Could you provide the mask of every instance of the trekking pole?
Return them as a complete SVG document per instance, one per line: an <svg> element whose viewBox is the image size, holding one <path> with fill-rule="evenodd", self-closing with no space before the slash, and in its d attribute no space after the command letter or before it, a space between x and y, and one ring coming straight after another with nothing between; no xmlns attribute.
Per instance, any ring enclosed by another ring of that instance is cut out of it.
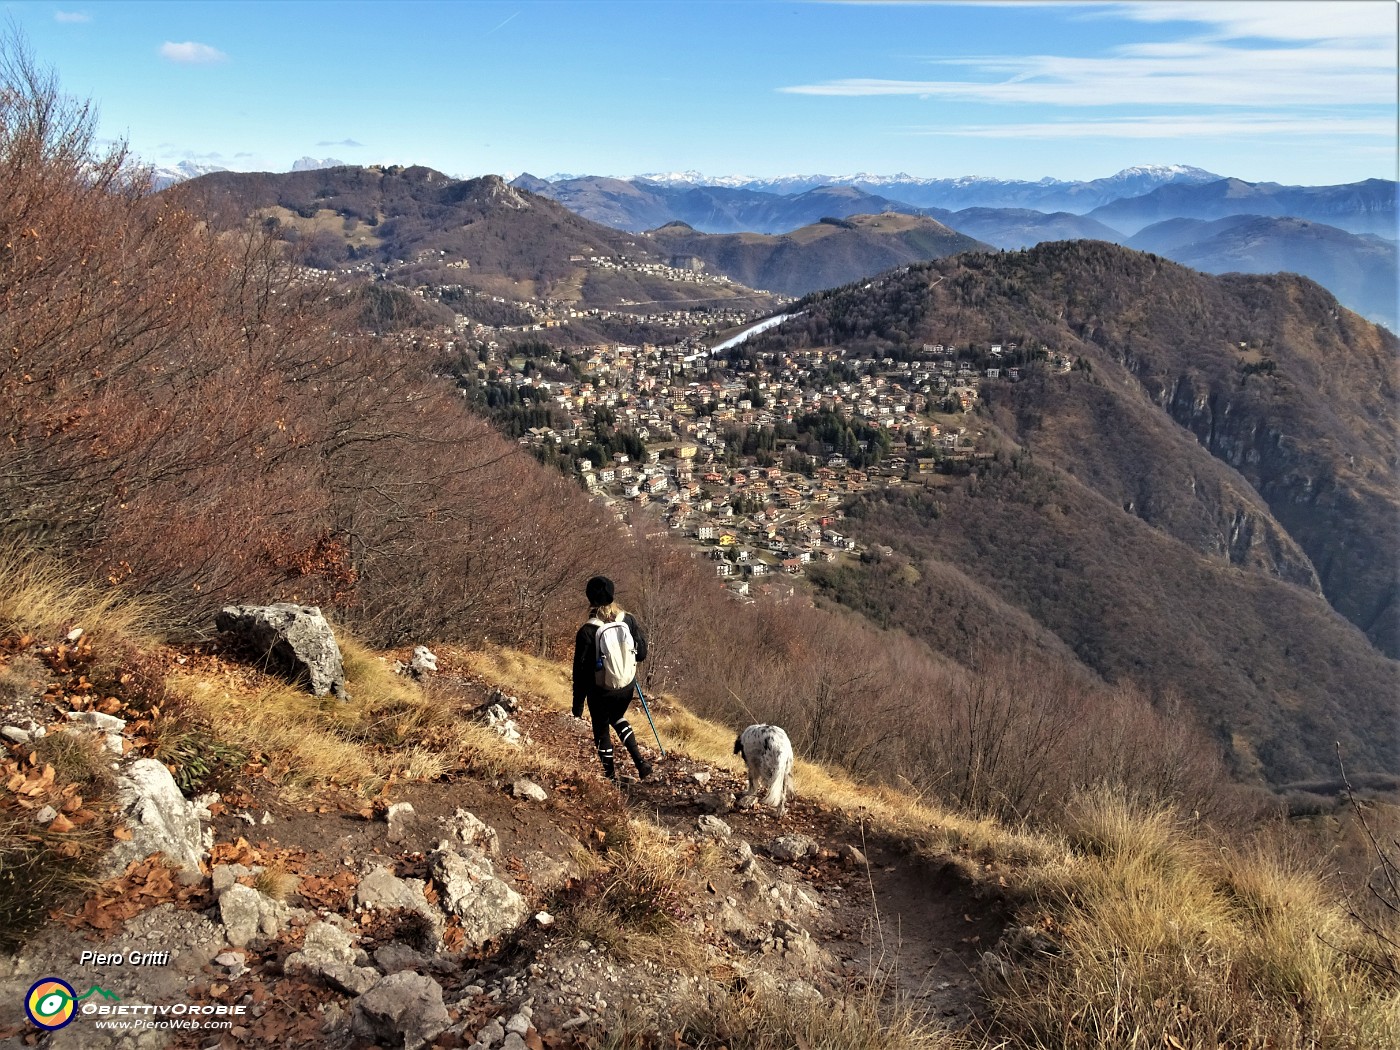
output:
<svg viewBox="0 0 1400 1050"><path fill-rule="evenodd" d="M641 702L643 710L653 731L655 737L662 757L666 757L666 753L660 739L643 693L640 687L639 681L634 680L634 684L638 697Z"/></svg>

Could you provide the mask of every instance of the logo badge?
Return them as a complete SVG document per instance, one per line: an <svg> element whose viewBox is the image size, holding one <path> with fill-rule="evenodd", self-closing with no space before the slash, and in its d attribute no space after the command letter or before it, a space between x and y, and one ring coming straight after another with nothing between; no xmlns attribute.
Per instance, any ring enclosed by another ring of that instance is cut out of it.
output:
<svg viewBox="0 0 1400 1050"><path fill-rule="evenodd" d="M70 984L56 977L46 977L35 983L29 990L26 997L25 1006L27 1016L38 1027L49 1030L56 1030L64 1027L72 1021L75 1015L76 993Z"/></svg>

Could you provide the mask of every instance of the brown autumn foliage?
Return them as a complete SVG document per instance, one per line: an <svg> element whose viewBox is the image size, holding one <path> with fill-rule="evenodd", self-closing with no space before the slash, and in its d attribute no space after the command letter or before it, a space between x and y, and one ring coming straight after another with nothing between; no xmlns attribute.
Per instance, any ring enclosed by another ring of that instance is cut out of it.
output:
<svg viewBox="0 0 1400 1050"><path fill-rule="evenodd" d="M64 98L18 43L9 43L0 70L0 172L9 191L0 203L0 329L8 351L0 368L0 420L6 443L0 466L0 520L6 531L60 551L133 592L167 594L187 626L200 627L222 602L283 597L327 604L382 639L448 632L540 645L558 624L554 598L597 523L592 511L462 408L451 386L433 381L425 361L363 333L350 315L328 301L327 288L291 266L275 243L259 233L221 231L149 190L120 147L98 153L89 108Z"/></svg>
<svg viewBox="0 0 1400 1050"><path fill-rule="evenodd" d="M646 533L645 519L626 527L599 513L577 489L492 431L409 343L365 333L354 302L293 265L262 231L226 230L156 195L120 148L96 152L89 109L69 100L12 40L0 59L0 177L10 191L0 202L0 329L8 350L0 364L0 524L8 536L47 548L132 593L162 595L186 629L203 630L221 603L286 598L321 604L374 641L488 640L564 655L583 612L582 581L597 571L617 577L623 602L638 613L654 644L645 687L684 693L699 711L731 720L783 723L802 754L835 761L874 779L905 782L982 810L1026 814L1082 783L1143 779L1129 755L1146 748L1161 726L1132 703L1082 685L1058 710L1059 685L1031 665L1004 665L994 656L973 673L900 632L879 630L855 616L794 604L737 606L687 553ZM1194 800L1217 772L1208 747L1192 773L1161 771L1160 794ZM1075 748L1062 726L1087 717L1117 725L1123 747Z"/></svg>

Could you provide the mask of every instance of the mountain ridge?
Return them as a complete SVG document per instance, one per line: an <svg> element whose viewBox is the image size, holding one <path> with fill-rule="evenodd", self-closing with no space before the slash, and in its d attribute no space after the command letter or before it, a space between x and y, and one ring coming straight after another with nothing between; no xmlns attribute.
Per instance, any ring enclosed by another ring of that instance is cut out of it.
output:
<svg viewBox="0 0 1400 1050"><path fill-rule="evenodd" d="M846 283L895 266L988 247L981 242L952 230L933 219L889 213L841 218L829 217L783 235L699 233L685 223L670 223L643 235L653 244L671 254L673 262L692 257L743 284L794 296Z"/></svg>
<svg viewBox="0 0 1400 1050"><path fill-rule="evenodd" d="M1112 678L1150 667L1147 678L1201 699L1213 725L1239 702L1272 741L1257 757L1276 776L1329 765L1333 729L1299 741L1277 704L1341 723L1371 726L1380 737L1351 744L1368 759L1393 765L1400 752L1392 717L1399 642L1394 555L1386 538L1400 511L1394 450L1397 339L1339 310L1323 289L1301 277L1204 276L1164 260L1099 242L1063 242L993 255L965 254L805 298L792 308L801 318L754 338L742 353L785 355L807 346L863 346L874 357L926 343L1047 345L1079 366L1062 376L1031 366L1018 382L987 382L974 415L1003 433L1008 446L968 487L874 500L866 540L898 550L921 577L925 559L953 562L1056 631L1090 666ZM894 585L899 573L854 600L893 603L879 622L901 622L933 640L949 629L932 597ZM1146 621L1121 602L1136 593L1159 619ZM1334 689L1349 693L1346 714L1325 715ZM1229 608L1234 608L1246 647L1231 639ZM1169 618L1176 641L1150 640L1166 623ZM1236 762L1249 766L1251 749L1235 741ZM1276 612L1284 607L1298 620L1291 628ZM1326 636L1335 655L1307 640Z"/></svg>
<svg viewBox="0 0 1400 1050"><path fill-rule="evenodd" d="M217 172L174 188L181 198L234 224L256 219L299 243L314 266L392 265L405 274L519 299L554 299L590 308L646 303L684 303L701 296L720 302L744 302L761 309L773 304L770 296L732 283L712 282L701 288L639 264L665 266L642 240L579 216L554 201L513 187L494 174L463 182L426 167L367 168L346 166L278 174Z"/></svg>
<svg viewBox="0 0 1400 1050"><path fill-rule="evenodd" d="M1172 218L1216 219L1243 213L1271 216L1286 216L1326 223L1357 234L1378 234L1394 240L1397 227L1397 184L1394 180L1370 179L1354 183L1317 187L1287 186L1274 183L1252 183L1237 179L1223 179L1202 185L1166 185L1139 196L1106 203L1087 213L1091 217L1132 235L1154 222Z"/></svg>

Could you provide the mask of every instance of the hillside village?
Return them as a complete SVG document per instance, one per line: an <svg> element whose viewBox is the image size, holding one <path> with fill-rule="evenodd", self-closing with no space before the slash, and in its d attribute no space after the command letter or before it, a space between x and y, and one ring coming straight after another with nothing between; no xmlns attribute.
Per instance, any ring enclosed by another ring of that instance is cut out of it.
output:
<svg viewBox="0 0 1400 1050"><path fill-rule="evenodd" d="M910 350L906 360L863 358L839 347L817 348L730 361L723 353L759 327L749 322L738 336L724 342L689 335L670 345L609 343L562 350L547 363L516 353L504 330L473 330L478 348L458 379L471 391L495 391L486 402L543 410L549 421L521 428L518 440L548 462L566 455L584 488L621 514L638 506L652 506L670 527L703 546L734 596L747 599L755 589L783 594L768 581L802 573L809 563L861 552L841 526L843 498L874 484L921 483L938 472L959 472L992 455L970 415L986 382L1019 382L1025 362L1036 361L1062 372L1073 367L1065 356L1044 348L1025 354L1015 342L980 347L928 342ZM843 425L839 441L807 429L816 418ZM617 433L634 436L633 452L615 450ZM566 315L515 330L543 330Z"/></svg>

